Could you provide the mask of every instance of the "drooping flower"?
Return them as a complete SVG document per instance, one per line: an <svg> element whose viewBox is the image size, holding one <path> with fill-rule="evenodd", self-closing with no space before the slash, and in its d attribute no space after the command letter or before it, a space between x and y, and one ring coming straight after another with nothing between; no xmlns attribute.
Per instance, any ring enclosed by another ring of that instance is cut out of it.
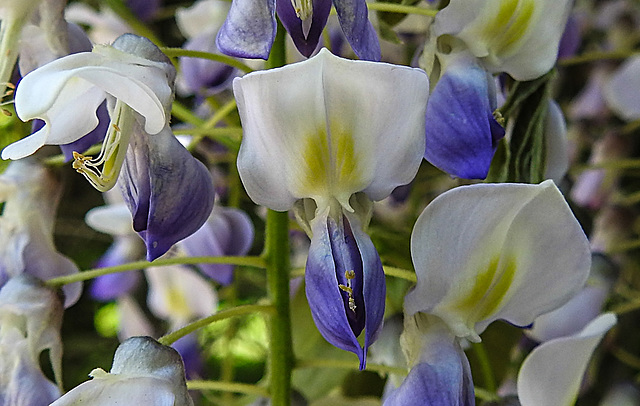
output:
<svg viewBox="0 0 640 406"><path fill-rule="evenodd" d="M120 176L125 200L133 216L133 226L143 239L147 247L147 259L153 260L167 251L173 244L194 232L204 223L213 206L214 189L208 170L187 151L174 136L169 126L175 69L166 56L147 39L127 34L118 38L112 46L95 46L92 52L77 53L54 61L28 74L20 83L15 100L17 115L24 120L41 118L46 125L32 135L10 145L3 150L2 159L17 159L31 154L44 144L65 144L78 140L98 125L96 110L106 98L111 121L100 154L96 159L76 152L73 167L89 180L98 190L105 191L113 187Z"/></svg>
<svg viewBox="0 0 640 406"><path fill-rule="evenodd" d="M78 267L68 258L59 253L55 248L53 236L55 216L61 193L60 183L43 167L30 159L23 159L11 163L0 177L0 202L4 203L0 219L0 286L10 278L24 273L42 280L73 274L79 271ZM82 289L82 282L77 282L63 286L66 307L72 306L79 299Z"/></svg>
<svg viewBox="0 0 640 406"><path fill-rule="evenodd" d="M87 399L91 399L91 404L97 406L105 406L117 404L135 404L155 406L192 406L193 402L188 393L186 386L184 367L181 357L173 348L162 345L149 337L132 337L124 342L118 347L114 356L113 364L109 373L99 368L94 369L90 374L93 379L79 385L50 405L59 406L84 404Z"/></svg>
<svg viewBox="0 0 640 406"><path fill-rule="evenodd" d="M372 201L386 198L395 187L410 182L417 172L424 146L423 128L428 86L427 76L421 70L386 64L340 59L323 48L318 55L304 62L277 69L249 74L234 81L234 90L243 126L244 135L238 157L239 174L250 197L257 203L278 211L294 209L301 225L312 238L306 268L306 293L315 322L323 336L335 346L357 353L364 368L367 348L374 340L382 322L385 291L384 275L378 255L369 237L362 230L369 222ZM365 329L364 350L356 339Z"/></svg>
<svg viewBox="0 0 640 406"><path fill-rule="evenodd" d="M556 186L549 180L537 185L513 184L486 184L460 187L447 192L435 199L418 218L412 236L412 256L417 276L417 286L405 296L405 318L404 347L412 372L386 406L409 405L412 394L437 386L439 397L456 400L452 404L473 405L473 387L466 358L460 347L460 339L479 342L481 334L491 322L501 319L518 326L528 326L537 317L564 304L583 287L589 272L591 256L586 236ZM457 382L448 387L444 382Z"/></svg>
<svg viewBox="0 0 640 406"><path fill-rule="evenodd" d="M61 388L62 342L60 336L63 308L55 292L44 286L35 278L25 274L13 277L0 290L0 404L18 406L46 406L60 396ZM40 368L41 353L47 349L49 358L58 386L46 378Z"/></svg>
<svg viewBox="0 0 640 406"><path fill-rule="evenodd" d="M335 8L344 34L357 56L362 59L376 61L380 60L380 47L377 35L368 18L368 11L365 0L234 0L226 20L218 34L216 41L219 49L226 54L238 57L267 59L276 34L276 13L290 34L297 48L304 56L309 57L315 51L333 4Z"/></svg>

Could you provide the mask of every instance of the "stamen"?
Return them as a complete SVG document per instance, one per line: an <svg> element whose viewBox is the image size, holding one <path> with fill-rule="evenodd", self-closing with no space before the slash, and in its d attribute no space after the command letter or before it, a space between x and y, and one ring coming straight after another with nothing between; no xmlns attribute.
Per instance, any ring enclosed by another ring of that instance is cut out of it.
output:
<svg viewBox="0 0 640 406"><path fill-rule="evenodd" d="M502 126L504 127L505 125L505 118L504 118L498 108L493 112L493 116L496 121Z"/></svg>
<svg viewBox="0 0 640 406"><path fill-rule="evenodd" d="M74 161L72 166L76 171L80 173L98 190L103 192L112 188L115 184L119 175L121 167L125 157L134 120L133 111L130 107L118 100L115 107L111 125L110 125L98 157L85 156L73 150Z"/></svg>
<svg viewBox="0 0 640 406"><path fill-rule="evenodd" d="M345 271L345 277L347 280L347 285L340 284L338 285L341 290L347 292L349 296L348 303L349 309L355 313L356 307L355 300L353 296L352 281L356 276L354 270Z"/></svg>
<svg viewBox="0 0 640 406"><path fill-rule="evenodd" d="M304 21L308 19L308 18L312 16L313 12L312 0L290 0L296 13L297 17Z"/></svg>

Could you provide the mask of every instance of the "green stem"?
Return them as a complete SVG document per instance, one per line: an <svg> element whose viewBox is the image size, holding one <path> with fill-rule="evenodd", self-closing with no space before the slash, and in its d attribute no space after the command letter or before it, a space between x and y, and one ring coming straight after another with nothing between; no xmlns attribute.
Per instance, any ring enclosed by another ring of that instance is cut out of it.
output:
<svg viewBox="0 0 640 406"><path fill-rule="evenodd" d="M174 101L172 105L172 110L171 112L173 116L183 121L196 127L203 125L205 122L204 120L196 115L188 108L182 104L176 101Z"/></svg>
<svg viewBox="0 0 640 406"><path fill-rule="evenodd" d="M371 10L396 13L407 14L413 14L433 17L437 14L437 10L405 5L393 3L372 2L367 4L368 9Z"/></svg>
<svg viewBox="0 0 640 406"><path fill-rule="evenodd" d="M189 57L206 59L219 62L236 68L246 73L252 72L253 69L236 59L227 55L217 54L201 51L190 50L179 48L171 48L165 47L160 49L169 57Z"/></svg>
<svg viewBox="0 0 640 406"><path fill-rule="evenodd" d="M621 59L625 59L634 55L638 54L638 50L620 50L616 51L600 51L585 53L585 54L565 59L558 61L558 65L563 66L568 66L585 63L604 60Z"/></svg>
<svg viewBox="0 0 640 406"><path fill-rule="evenodd" d="M269 333L269 367L271 394L271 404L275 406L290 406L291 377L294 358L292 351L292 343L289 296L289 258L288 213L269 210L267 214L265 245L265 258L267 265L267 294L277 312L270 318Z"/></svg>
<svg viewBox="0 0 640 406"><path fill-rule="evenodd" d="M359 364L356 360L352 361L348 361L333 359L305 359L296 361L295 369L316 368L348 369L351 370L359 370ZM394 367L383 365L367 363L367 371L376 372L386 374L397 374L405 377L408 373L407 368Z"/></svg>
<svg viewBox="0 0 640 406"><path fill-rule="evenodd" d="M483 382L489 392L495 393L496 389L496 384L494 375L491 366L488 355L484 346L482 343L473 343L472 347L476 355L480 365L481 373L483 378Z"/></svg>
<svg viewBox="0 0 640 406"><path fill-rule="evenodd" d="M45 282L48 286L55 287L71 283L92 279L103 275L142 269L153 267L158 267L182 264L190 264L192 265L210 263L208 264L227 264L260 268L266 268L266 263L261 257L247 256L242 257L234 256L222 256L220 257L179 257L164 259L158 259L152 262L144 261L138 261L116 266L93 269L70 275L50 279Z"/></svg>
<svg viewBox="0 0 640 406"><path fill-rule="evenodd" d="M494 392L489 391L485 389L475 386L474 390L476 398L488 402L496 402L501 400L501 397L499 396Z"/></svg>
<svg viewBox="0 0 640 406"><path fill-rule="evenodd" d="M294 360L292 348L289 289L289 220L287 212L278 212L268 209L266 221L265 250L263 255L267 265L267 295L276 310L275 314L270 317L269 328L269 358L268 362L269 380L272 406L290 406L291 377ZM267 69L283 66L286 62L285 31L282 25L278 20L278 27L274 44L266 64Z"/></svg>
<svg viewBox="0 0 640 406"><path fill-rule="evenodd" d="M196 380L187 381L187 388L190 390L197 390L201 391L208 390L231 392L252 395L256 395L264 397L268 397L269 393L266 389L256 385L231 382L210 381Z"/></svg>
<svg viewBox="0 0 640 406"><path fill-rule="evenodd" d="M158 339L159 342L164 345L170 345L181 338L199 329L218 321L243 315L256 313L260 312L264 313L273 314L275 310L272 305L242 305L222 311L202 319L195 321L180 329L170 333Z"/></svg>
<svg viewBox="0 0 640 406"><path fill-rule="evenodd" d="M384 266L383 268L385 275L407 280L411 282L416 283L417 279L415 272L414 272L400 268L392 267L388 266Z"/></svg>
<svg viewBox="0 0 640 406"><path fill-rule="evenodd" d="M148 28L145 24L141 23L131 10L122 0L106 0L107 6L117 15L121 18L131 27L135 34L148 38L152 42L159 47L163 46L162 41L156 36L152 30Z"/></svg>

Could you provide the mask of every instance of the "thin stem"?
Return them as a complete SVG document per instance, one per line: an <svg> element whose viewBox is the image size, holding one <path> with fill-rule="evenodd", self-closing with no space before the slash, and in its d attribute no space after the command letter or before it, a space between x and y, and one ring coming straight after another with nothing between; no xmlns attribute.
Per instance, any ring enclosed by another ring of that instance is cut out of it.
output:
<svg viewBox="0 0 640 406"><path fill-rule="evenodd" d="M107 6L117 15L121 18L132 28L134 33L147 38L159 47L163 46L162 42L155 34L155 33L139 20L133 13L129 7L121 0L106 0Z"/></svg>
<svg viewBox="0 0 640 406"><path fill-rule="evenodd" d="M267 211L264 259L267 265L267 295L276 310L275 314L270 317L269 324L269 381L272 406L290 406L291 377L294 360L292 348L289 289L289 220L287 212ZM266 65L268 69L282 66L286 63L285 32L282 24L278 22L277 34Z"/></svg>
<svg viewBox="0 0 640 406"><path fill-rule="evenodd" d="M486 349L482 343L473 343L472 347L476 355L480 365L481 373L483 378L483 382L489 392L496 392L496 385L495 378L493 372Z"/></svg>
<svg viewBox="0 0 640 406"><path fill-rule="evenodd" d="M187 123L197 127L202 125L206 122L204 120L196 115L188 108L182 104L176 101L174 101L172 105L172 110L171 112L173 116Z"/></svg>
<svg viewBox="0 0 640 406"><path fill-rule="evenodd" d="M604 60L621 59L625 59L631 56L638 54L638 51L630 50L618 50L616 51L599 51L586 53L582 55L577 56L570 58L563 59L558 61L558 65L563 66L568 66L585 63Z"/></svg>
<svg viewBox="0 0 640 406"><path fill-rule="evenodd" d="M405 14L413 14L433 17L437 14L437 10L424 8L420 7L410 6L393 3L372 2L367 4L368 9L371 10L389 12Z"/></svg>
<svg viewBox="0 0 640 406"><path fill-rule="evenodd" d="M414 272L400 268L392 267L388 266L384 266L383 268L385 275L399 278L407 280L411 282L416 283L417 279L415 272Z"/></svg>
<svg viewBox="0 0 640 406"><path fill-rule="evenodd" d="M181 338L199 329L215 322L237 316L262 312L263 313L272 314L276 311L272 305L242 305L222 311L202 319L195 321L180 329L170 333L158 339L158 341L164 345L170 345Z"/></svg>
<svg viewBox="0 0 640 406"><path fill-rule="evenodd" d="M261 257L247 256L240 257L236 256L223 256L219 257L179 257L164 259L158 259L152 262L144 261L138 261L116 266L93 269L70 275L50 279L45 282L48 286L56 287L71 283L92 279L104 275L135 270L143 269L151 267L158 267L182 264L192 264L192 265L209 263L210 264L227 264L260 268L267 268L265 262Z"/></svg>
<svg viewBox="0 0 640 406"><path fill-rule="evenodd" d="M253 69L236 59L222 54L217 54L201 51L190 50L178 48L163 47L165 48L161 48L162 52L169 57L189 57L206 59L219 62L236 68L246 73L252 72Z"/></svg>
<svg viewBox="0 0 640 406"><path fill-rule="evenodd" d="M268 397L269 393L266 389L256 385L240 383L215 381L191 380L187 382L187 388L190 390L196 390L203 391L208 390L228 392L238 393L252 395L256 395L264 397Z"/></svg>
<svg viewBox="0 0 640 406"><path fill-rule="evenodd" d="M359 364L356 360L352 361L348 361L333 359L318 359L315 358L311 359L296 360L295 369L316 368L327 368L340 369L359 370ZM405 377L409 371L405 368L393 367L385 365L367 363L366 370L386 374L397 374Z"/></svg>
<svg viewBox="0 0 640 406"><path fill-rule="evenodd" d="M482 400L484 401L491 402L500 401L501 397L499 396L494 392L489 391L485 389L475 386L474 391L477 398Z"/></svg>

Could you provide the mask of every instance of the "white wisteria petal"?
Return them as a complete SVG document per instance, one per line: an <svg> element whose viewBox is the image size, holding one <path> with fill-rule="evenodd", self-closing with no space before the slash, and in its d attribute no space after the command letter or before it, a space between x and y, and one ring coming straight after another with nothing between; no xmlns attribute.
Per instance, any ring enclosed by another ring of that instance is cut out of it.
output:
<svg viewBox="0 0 640 406"><path fill-rule="evenodd" d="M165 267L152 267L145 270L145 274L149 285L149 289L147 302L149 308L156 316L170 321L173 329L182 327L190 321L211 315L216 311L218 304L217 295L210 282L193 270L181 265Z"/></svg>
<svg viewBox="0 0 640 406"><path fill-rule="evenodd" d="M323 48L316 56L303 62L272 70L252 73L234 80L234 90L243 126L244 136L238 159L238 169L248 194L257 203L279 211L289 210L297 199L310 198L315 200L320 211L335 199L350 211L349 198L356 192L363 191L373 200L379 200L387 196L396 186L408 183L415 176L424 150L424 124L428 85L427 77L423 70L381 63L347 60L335 56Z"/></svg>
<svg viewBox="0 0 640 406"><path fill-rule="evenodd" d="M506 72L517 80L530 80L542 75L551 69L556 61L559 44L572 4L571 0L451 0L448 6L441 10L436 17L434 29L437 35L449 34L460 38L475 56L482 59L488 69L495 73Z"/></svg>
<svg viewBox="0 0 640 406"><path fill-rule="evenodd" d="M92 52L74 54L56 60L30 73L23 78L16 91L15 101L16 113L23 121L39 118L45 121L46 125L38 132L5 148L2 153L2 159L18 159L31 154L41 146L47 144L66 144L79 139L97 126L96 109L109 94L128 105L145 118L145 130L150 134L157 134L166 124L166 112L172 100L172 91L167 81L167 75L161 63L148 60L105 46L96 46Z"/></svg>
<svg viewBox="0 0 640 406"><path fill-rule="evenodd" d="M184 368L181 357L173 348L161 345L150 337L132 337L121 344L116 351L110 374L99 368L94 369L90 375L93 379L83 383L71 390L50 406L66 406L90 404L96 406L127 405L180 406L193 406L193 402L187 391Z"/></svg>
<svg viewBox="0 0 640 406"><path fill-rule="evenodd" d="M480 341L479 335L493 320L504 319L515 325L523 326L531 324L536 317L565 303L582 287L589 273L591 258L587 239L560 192L551 180L538 185L518 184L483 184L459 187L441 195L432 202L418 218L412 235L411 250L417 277L417 286L405 297L405 312L409 315L421 311L441 317L456 335L474 341Z"/></svg>
<svg viewBox="0 0 640 406"><path fill-rule="evenodd" d="M605 84L603 93L608 107L625 120L630 121L640 118L640 57L636 56L627 59L618 69Z"/></svg>
<svg viewBox="0 0 640 406"><path fill-rule="evenodd" d="M614 313L604 313L587 325L582 331L573 336L558 338L544 343L535 348L527 357L520 368L517 380L518 397L522 406L569 406L574 405L584 373L593 352L605 334L615 325L617 320Z"/></svg>
<svg viewBox="0 0 640 406"><path fill-rule="evenodd" d="M124 202L117 203L96 207L88 211L85 216L85 221L89 226L95 230L115 236L126 236L135 234L132 225L132 217L128 207Z"/></svg>

